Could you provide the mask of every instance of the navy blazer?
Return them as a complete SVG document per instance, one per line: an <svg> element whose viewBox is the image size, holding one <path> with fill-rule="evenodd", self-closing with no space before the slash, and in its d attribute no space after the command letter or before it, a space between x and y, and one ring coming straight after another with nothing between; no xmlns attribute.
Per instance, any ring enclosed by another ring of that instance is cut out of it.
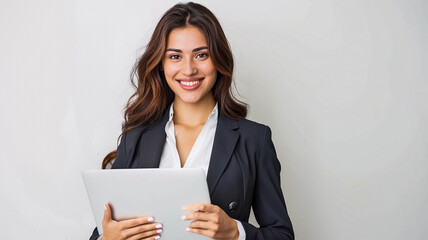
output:
<svg viewBox="0 0 428 240"><path fill-rule="evenodd" d="M212 152L207 175L207 182L212 204L219 206L232 218L241 221L246 233L246 240L281 240L294 239L294 234L291 222L289 218L280 184L280 166L271 137L271 131L269 127L247 120L235 120L228 118L219 112L217 125ZM166 139L165 126L168 120L168 107L162 118L157 123L150 125L143 125L124 133L117 150L117 157L112 168L159 168L161 155ZM251 207L252 207L260 229L248 223ZM96 227L90 239L97 239L99 235Z"/></svg>

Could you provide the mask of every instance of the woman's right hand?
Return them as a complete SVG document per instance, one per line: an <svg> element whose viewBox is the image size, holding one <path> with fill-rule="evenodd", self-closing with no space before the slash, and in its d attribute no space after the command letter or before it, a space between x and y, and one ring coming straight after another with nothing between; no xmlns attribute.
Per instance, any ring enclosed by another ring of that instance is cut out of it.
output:
<svg viewBox="0 0 428 240"><path fill-rule="evenodd" d="M103 233L102 240L138 240L136 239L150 240L159 239L162 231L162 224L154 222L153 217L145 217L126 220L120 221L116 221L111 218L111 209L109 204L105 204L105 210L102 224L103 226Z"/></svg>

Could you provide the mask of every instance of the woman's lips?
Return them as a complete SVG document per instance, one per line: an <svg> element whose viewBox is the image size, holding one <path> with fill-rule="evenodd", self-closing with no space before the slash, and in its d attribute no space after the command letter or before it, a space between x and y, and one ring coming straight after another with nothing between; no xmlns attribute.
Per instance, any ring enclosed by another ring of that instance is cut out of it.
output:
<svg viewBox="0 0 428 240"><path fill-rule="evenodd" d="M177 79L177 80L182 88L186 90L193 90L198 88L201 84L204 78L196 78L194 79Z"/></svg>

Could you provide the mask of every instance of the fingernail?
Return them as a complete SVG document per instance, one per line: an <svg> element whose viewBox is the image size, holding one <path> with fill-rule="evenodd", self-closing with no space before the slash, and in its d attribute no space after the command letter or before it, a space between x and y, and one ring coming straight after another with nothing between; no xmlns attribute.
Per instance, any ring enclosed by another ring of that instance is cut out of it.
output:
<svg viewBox="0 0 428 240"><path fill-rule="evenodd" d="M107 208L107 204L104 205L104 210L108 209Z"/></svg>
<svg viewBox="0 0 428 240"><path fill-rule="evenodd" d="M186 216L184 215L180 218L183 220L187 219L186 218Z"/></svg>
<svg viewBox="0 0 428 240"><path fill-rule="evenodd" d="M190 228L188 227L187 226L186 231L190 231Z"/></svg>
<svg viewBox="0 0 428 240"><path fill-rule="evenodd" d="M162 224L158 224L154 227L158 229L161 228L162 228Z"/></svg>
<svg viewBox="0 0 428 240"><path fill-rule="evenodd" d="M160 236L156 236L155 239L160 239Z"/></svg>
<svg viewBox="0 0 428 240"><path fill-rule="evenodd" d="M160 229L156 231L158 232L156 233L160 233L164 230Z"/></svg>
<svg viewBox="0 0 428 240"><path fill-rule="evenodd" d="M146 220L149 222L150 222L154 221L153 217L150 217Z"/></svg>

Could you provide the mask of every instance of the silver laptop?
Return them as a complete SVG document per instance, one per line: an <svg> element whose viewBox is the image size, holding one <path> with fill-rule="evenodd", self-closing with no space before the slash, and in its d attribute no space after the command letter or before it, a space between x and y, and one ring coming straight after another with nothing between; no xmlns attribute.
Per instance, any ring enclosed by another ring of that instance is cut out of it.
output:
<svg viewBox="0 0 428 240"><path fill-rule="evenodd" d="M146 216L153 216L156 222L161 222L163 225L162 239L178 239L195 240L212 239L201 235L185 231L191 221L182 221L181 218L186 212L182 209L189 204L199 203L210 204L210 199L205 174L203 170L198 168L188 169L122 169L100 170L92 170L84 171L82 174L99 233L103 234L102 221L104 213L104 204L109 202L112 207L114 220L121 220Z"/></svg>

